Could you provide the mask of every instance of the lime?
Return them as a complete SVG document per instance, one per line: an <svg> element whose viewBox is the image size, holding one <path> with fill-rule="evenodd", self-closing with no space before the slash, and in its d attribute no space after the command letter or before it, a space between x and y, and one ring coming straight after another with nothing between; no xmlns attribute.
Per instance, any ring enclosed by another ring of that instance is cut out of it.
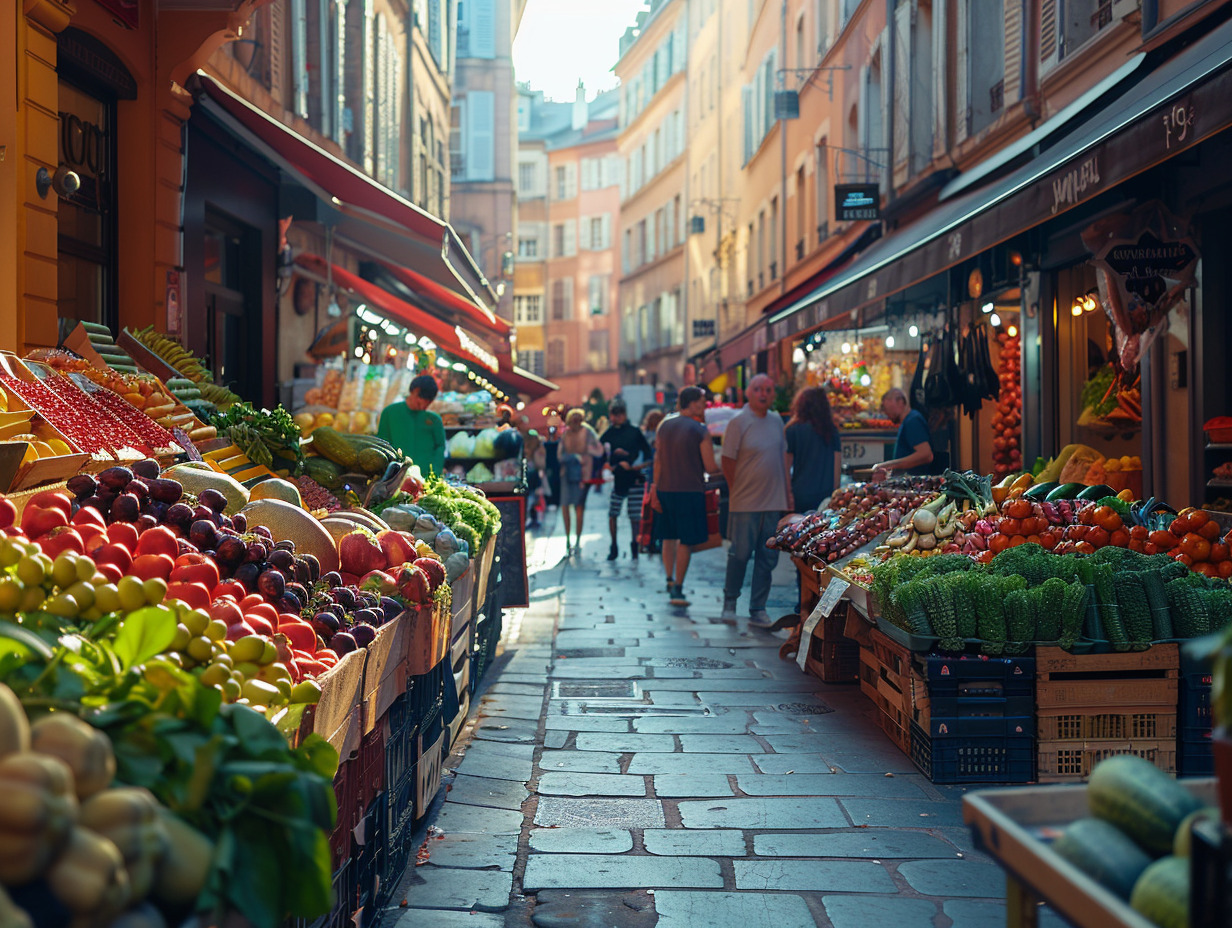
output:
<svg viewBox="0 0 1232 928"><path fill-rule="evenodd" d="M237 664L249 662L260 662L265 654L267 645L272 648L274 646L264 638L256 635L249 635L240 638L231 644L229 651L230 656ZM275 648L275 657L277 656Z"/></svg>
<svg viewBox="0 0 1232 928"><path fill-rule="evenodd" d="M203 662L211 660L212 656L212 643L209 639L202 636L198 636L190 639L185 649L190 657L199 662Z"/></svg>
<svg viewBox="0 0 1232 928"><path fill-rule="evenodd" d="M176 634L169 648L174 651L183 651L193 637L192 633L186 625L178 623L176 629Z"/></svg>
<svg viewBox="0 0 1232 928"><path fill-rule="evenodd" d="M26 587L40 586L46 578L46 571L42 562L37 556L24 556L18 563L16 567L16 575Z"/></svg>
<svg viewBox="0 0 1232 928"><path fill-rule="evenodd" d="M217 686L222 687L230 680L228 669L222 665L217 663L212 663L205 667L199 678L204 685L211 686Z"/></svg>
<svg viewBox="0 0 1232 928"><path fill-rule="evenodd" d="M95 606L105 614L117 611L121 608L120 598L118 588L115 584L105 583L94 588L95 600Z"/></svg>
<svg viewBox="0 0 1232 928"><path fill-rule="evenodd" d="M314 704L320 701L322 693L320 685L314 680L304 680L292 687L289 695L291 703L306 704Z"/></svg>
<svg viewBox="0 0 1232 928"><path fill-rule="evenodd" d="M65 591L71 594L79 602L83 609L89 609L95 605L95 588L87 583L81 581L77 581L69 586Z"/></svg>
<svg viewBox="0 0 1232 928"><path fill-rule="evenodd" d="M82 556L78 556L76 560L77 579L81 581L92 582L97 572L97 566L93 560L87 557Z"/></svg>
<svg viewBox="0 0 1232 928"><path fill-rule="evenodd" d="M207 624L202 633L206 637L213 641L221 641L226 638L227 630L227 626L220 620L211 620Z"/></svg>
<svg viewBox="0 0 1232 928"><path fill-rule="evenodd" d="M138 578L131 576L123 576L117 585L120 608L126 613L135 611L147 605L147 601L142 583Z"/></svg>
<svg viewBox="0 0 1232 928"><path fill-rule="evenodd" d="M0 612L7 613L15 613L21 605L24 588L19 581L11 577L7 577L0 581Z"/></svg>
<svg viewBox="0 0 1232 928"><path fill-rule="evenodd" d="M8 568L16 565L25 554L18 545L12 541L7 540L0 544L0 568Z"/></svg>
<svg viewBox="0 0 1232 928"><path fill-rule="evenodd" d="M181 622L190 629L193 635L201 635L206 634L206 630L211 620L209 616L205 612L198 610L188 610L181 616Z"/></svg>
<svg viewBox="0 0 1232 928"><path fill-rule="evenodd" d="M78 579L76 560L78 556L66 551L59 554L53 563L51 575L55 585L65 590L74 584Z"/></svg>
<svg viewBox="0 0 1232 928"><path fill-rule="evenodd" d="M222 682L222 689L225 699L230 702L234 702L239 699L242 693L241 685L233 679L228 679Z"/></svg>
<svg viewBox="0 0 1232 928"><path fill-rule="evenodd" d="M167 592L167 582L159 578L150 578L142 584L147 603L150 605L155 605L161 603L165 597Z"/></svg>
<svg viewBox="0 0 1232 928"><path fill-rule="evenodd" d="M43 610L59 617L72 619L77 617L81 611L81 606L73 596L65 591L54 596L43 604Z"/></svg>

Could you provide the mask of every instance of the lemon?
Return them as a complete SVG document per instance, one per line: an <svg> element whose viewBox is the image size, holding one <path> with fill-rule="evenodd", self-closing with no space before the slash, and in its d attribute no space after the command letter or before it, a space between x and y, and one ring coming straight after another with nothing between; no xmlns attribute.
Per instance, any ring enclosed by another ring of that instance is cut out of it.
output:
<svg viewBox="0 0 1232 928"><path fill-rule="evenodd" d="M41 440L37 440L31 443L39 458L56 457L56 453L47 442Z"/></svg>
<svg viewBox="0 0 1232 928"><path fill-rule="evenodd" d="M45 443L51 448L53 455L58 456L71 455L73 452L66 442L57 438L50 438Z"/></svg>

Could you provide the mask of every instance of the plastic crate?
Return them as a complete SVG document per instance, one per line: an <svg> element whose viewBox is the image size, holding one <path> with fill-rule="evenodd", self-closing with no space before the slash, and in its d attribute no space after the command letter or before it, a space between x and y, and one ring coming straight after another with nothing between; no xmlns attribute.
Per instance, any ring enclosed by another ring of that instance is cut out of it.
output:
<svg viewBox="0 0 1232 928"><path fill-rule="evenodd" d="M404 723L400 728L394 729L392 720L387 720L385 726L385 780L386 788L391 792L407 775L413 766L418 744L418 726Z"/></svg>
<svg viewBox="0 0 1232 928"><path fill-rule="evenodd" d="M1213 726L1213 713L1211 697L1212 675L1207 673L1183 673L1179 679L1178 696L1178 713L1181 717L1179 724L1184 728L1197 727L1209 729Z"/></svg>
<svg viewBox="0 0 1232 928"><path fill-rule="evenodd" d="M385 832L390 835L406 825L413 817L417 766L413 764L403 777L396 785L392 785L386 792L386 817Z"/></svg>
<svg viewBox="0 0 1232 928"><path fill-rule="evenodd" d="M443 726L439 726L434 738L426 741L421 729L420 742L421 750L416 762L415 779L413 823L417 826L425 818L440 787L444 755L443 748L445 733Z"/></svg>
<svg viewBox="0 0 1232 928"><path fill-rule="evenodd" d="M1036 719L1034 715L1018 716L987 716L983 715L960 717L935 716L930 716L923 722L913 719L912 724L929 735L931 739L1006 737L1022 736L1031 737L1035 735Z"/></svg>
<svg viewBox="0 0 1232 928"><path fill-rule="evenodd" d="M1036 671L1034 658L1025 657L999 658L968 656L950 656L924 655L918 659L921 673L931 698L954 697L1007 698L1017 696L1034 696Z"/></svg>
<svg viewBox="0 0 1232 928"><path fill-rule="evenodd" d="M1115 741L1134 742L1175 738L1177 733L1177 717L1175 713L1162 713L1129 709L1118 712L1109 712L1102 708L1096 710L1077 708L1070 710L1049 710L1038 713L1039 740L1060 742Z"/></svg>
<svg viewBox="0 0 1232 928"><path fill-rule="evenodd" d="M359 772L359 794L362 805L366 808L385 789L386 775L386 742L383 724L378 724L373 731L363 736L356 761Z"/></svg>
<svg viewBox="0 0 1232 928"><path fill-rule="evenodd" d="M352 833L361 820L364 807L360 797L360 781L358 763L353 760L340 763L334 779L334 788L338 813L336 826L329 839L332 866L337 869L349 858L351 850Z"/></svg>
<svg viewBox="0 0 1232 928"><path fill-rule="evenodd" d="M975 737L946 737L933 739L919 726L912 723L910 730L910 755L913 762L931 782L942 784L977 783L1027 783L1035 778L1035 741L1031 735L1010 735Z"/></svg>
<svg viewBox="0 0 1232 928"><path fill-rule="evenodd" d="M354 848L353 857L357 870L356 909L365 912L364 924L368 924L368 914L377 912L376 901L385 867L386 849L385 819L386 815L386 797L381 793L365 811L362 833L364 840L362 845L357 842Z"/></svg>
<svg viewBox="0 0 1232 928"><path fill-rule="evenodd" d="M1133 741L1049 741L1041 739L1038 743L1038 778L1041 783L1060 782L1077 782L1087 779L1096 765L1106 758L1122 754L1131 754L1144 758L1169 774L1176 774L1176 739Z"/></svg>
<svg viewBox="0 0 1232 928"><path fill-rule="evenodd" d="M383 909L396 902L391 896L398 888L409 864L413 851L411 823L408 821L399 829L390 833L387 842L387 852L385 860L385 871L382 877L380 891L378 895L378 907Z"/></svg>
<svg viewBox="0 0 1232 928"><path fill-rule="evenodd" d="M1214 759L1210 741L1204 744L1198 743L1182 743L1178 749L1177 760L1177 775L1181 777L1208 777L1214 775Z"/></svg>

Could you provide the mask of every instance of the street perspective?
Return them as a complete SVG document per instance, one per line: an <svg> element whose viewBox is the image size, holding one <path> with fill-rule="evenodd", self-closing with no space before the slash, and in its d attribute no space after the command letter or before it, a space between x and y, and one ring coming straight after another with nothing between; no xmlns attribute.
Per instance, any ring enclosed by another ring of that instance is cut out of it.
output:
<svg viewBox="0 0 1232 928"><path fill-rule="evenodd" d="M0 928L1232 928L1232 340L1232 0L0 0L0 379Z"/></svg>

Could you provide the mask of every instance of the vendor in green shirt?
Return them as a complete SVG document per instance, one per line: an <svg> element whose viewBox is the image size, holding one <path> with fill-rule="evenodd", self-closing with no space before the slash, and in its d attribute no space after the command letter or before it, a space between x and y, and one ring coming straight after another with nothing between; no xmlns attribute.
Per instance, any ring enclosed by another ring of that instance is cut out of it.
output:
<svg viewBox="0 0 1232 928"><path fill-rule="evenodd" d="M431 375L421 375L412 379L406 401L391 404L382 411L377 434L410 457L425 475L430 471L438 475L443 475L446 440L441 416L427 409L438 393L438 385Z"/></svg>

